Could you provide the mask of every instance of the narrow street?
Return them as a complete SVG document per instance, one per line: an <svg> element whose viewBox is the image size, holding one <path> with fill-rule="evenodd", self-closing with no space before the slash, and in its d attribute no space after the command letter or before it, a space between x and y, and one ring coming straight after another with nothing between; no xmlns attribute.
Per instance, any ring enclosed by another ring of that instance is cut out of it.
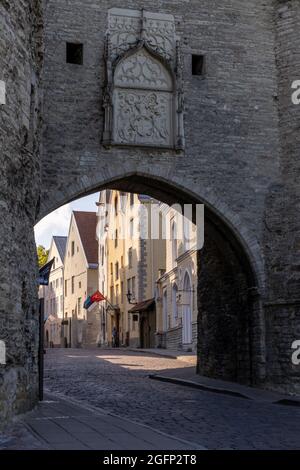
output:
<svg viewBox="0 0 300 470"><path fill-rule="evenodd" d="M45 389L50 392L62 394L99 409L146 425L172 436L201 445L209 449L300 449L300 408L263 403L207 392L172 384L159 382L148 378L150 373L190 367L190 364L177 360L140 353L117 350L91 350L53 349L47 351L45 358Z"/></svg>

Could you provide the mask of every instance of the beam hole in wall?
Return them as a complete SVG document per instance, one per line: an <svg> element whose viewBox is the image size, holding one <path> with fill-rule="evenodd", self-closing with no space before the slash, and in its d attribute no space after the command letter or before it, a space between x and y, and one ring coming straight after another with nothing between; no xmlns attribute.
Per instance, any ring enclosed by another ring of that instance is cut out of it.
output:
<svg viewBox="0 0 300 470"><path fill-rule="evenodd" d="M66 45L66 62L70 64L81 65L83 65L83 44L79 43L71 43L67 42Z"/></svg>
<svg viewBox="0 0 300 470"><path fill-rule="evenodd" d="M192 57L192 75L195 76L203 76L204 74L204 63L205 65L204 55L199 55L193 54Z"/></svg>

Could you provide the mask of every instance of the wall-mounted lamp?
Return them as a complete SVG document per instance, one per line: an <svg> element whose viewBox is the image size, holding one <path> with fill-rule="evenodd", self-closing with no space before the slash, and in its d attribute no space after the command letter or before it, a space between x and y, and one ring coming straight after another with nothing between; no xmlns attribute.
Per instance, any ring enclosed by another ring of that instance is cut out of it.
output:
<svg viewBox="0 0 300 470"><path fill-rule="evenodd" d="M136 302L132 302L133 296L133 295L130 291L129 289L126 295L127 299L128 299L128 303L132 305L136 305L138 303Z"/></svg>

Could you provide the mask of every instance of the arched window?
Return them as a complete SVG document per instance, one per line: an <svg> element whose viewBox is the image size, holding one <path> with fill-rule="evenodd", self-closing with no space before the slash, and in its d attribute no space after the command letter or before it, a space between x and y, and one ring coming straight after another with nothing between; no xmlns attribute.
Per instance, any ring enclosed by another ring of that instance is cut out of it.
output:
<svg viewBox="0 0 300 470"><path fill-rule="evenodd" d="M165 288L163 295L163 331L167 331L168 327L168 302L167 295L167 291Z"/></svg>
<svg viewBox="0 0 300 470"><path fill-rule="evenodd" d="M190 242L191 232L191 224L190 220L185 217L183 219L183 234L184 246L184 250L185 252L189 250L191 246Z"/></svg>
<svg viewBox="0 0 300 470"><path fill-rule="evenodd" d="M183 344L187 345L192 343L192 288L191 279L187 270L184 277L183 288L183 299L182 322L182 340Z"/></svg>
<svg viewBox="0 0 300 470"><path fill-rule="evenodd" d="M177 236L177 226L175 221L173 220L171 223L171 232L172 250L172 266L175 267L177 258L178 256Z"/></svg>
<svg viewBox="0 0 300 470"><path fill-rule="evenodd" d="M174 283L172 287L172 320L174 328L177 324L178 318L178 309L177 300L178 288L176 283Z"/></svg>

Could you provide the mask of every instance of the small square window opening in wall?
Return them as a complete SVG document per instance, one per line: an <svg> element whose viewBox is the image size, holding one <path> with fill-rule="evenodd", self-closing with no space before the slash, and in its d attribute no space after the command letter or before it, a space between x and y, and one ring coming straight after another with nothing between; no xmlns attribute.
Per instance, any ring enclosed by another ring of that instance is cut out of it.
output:
<svg viewBox="0 0 300 470"><path fill-rule="evenodd" d="M203 76L204 74L204 55L197 55L193 54L192 57L192 72L193 76Z"/></svg>
<svg viewBox="0 0 300 470"><path fill-rule="evenodd" d="M70 64L81 65L83 65L83 44L77 43L66 43L66 62Z"/></svg>

